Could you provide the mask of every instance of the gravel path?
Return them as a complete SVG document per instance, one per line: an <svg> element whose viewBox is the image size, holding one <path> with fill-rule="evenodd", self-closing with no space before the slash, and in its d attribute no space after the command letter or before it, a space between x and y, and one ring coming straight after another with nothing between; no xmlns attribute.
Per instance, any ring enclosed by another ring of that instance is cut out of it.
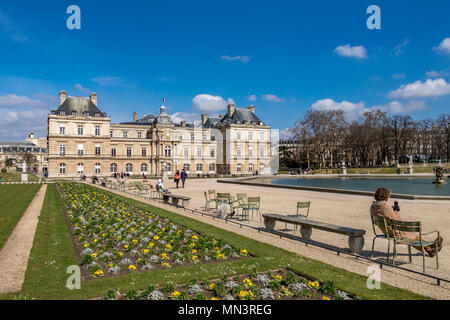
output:
<svg viewBox="0 0 450 320"><path fill-rule="evenodd" d="M270 244L312 259L318 260L342 269L362 275L367 276L367 267L373 264L368 261L344 255L338 255L334 252L326 249L310 246L291 239L280 238L273 234L259 233L255 230L233 224L227 224L222 220L188 212L154 200L145 200L140 197L129 195L109 189L107 190L147 203L158 206L181 215L187 216L197 220L262 242ZM382 282L420 294L439 299L450 299L450 284L441 282L441 286L437 286L435 281L429 278L387 266L381 270L381 278ZM203 194L200 190L216 189L225 192L246 192L250 195L256 193L278 193L271 195L283 198L284 191L276 190L269 188L255 190L255 187L218 184L213 180L202 180L190 180L189 189L170 190L171 192L192 197L190 208L199 209L205 204ZM365 200L354 196L350 197L337 195L321 194L306 192L301 195L315 196L322 201L328 198L332 198L330 202L335 202L333 209L340 207L346 200L355 206L355 202L362 200L370 204L370 199ZM329 239L323 239L325 243L334 240L346 243L347 239L338 239L330 236L326 233L322 235L317 234L320 241L322 237ZM283 209L288 205L282 200L269 203ZM426 203L427 207L437 207L441 204ZM253 226L263 226L256 221L249 224ZM433 262L431 258L426 264L433 266ZM443 270L447 267L444 258ZM353 216L351 210L345 211ZM365 228L370 234L371 229ZM414 269L422 267L417 265Z"/></svg>
<svg viewBox="0 0 450 320"><path fill-rule="evenodd" d="M46 191L47 185L43 184L26 210L17 225L0 251L0 294L19 291L21 290L24 279L30 253L32 247L35 234Z"/></svg>

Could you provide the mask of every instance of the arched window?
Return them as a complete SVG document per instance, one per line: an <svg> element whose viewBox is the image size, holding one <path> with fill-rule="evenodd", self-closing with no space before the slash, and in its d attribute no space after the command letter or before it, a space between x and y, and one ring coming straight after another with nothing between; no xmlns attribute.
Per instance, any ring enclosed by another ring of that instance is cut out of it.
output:
<svg viewBox="0 0 450 320"><path fill-rule="evenodd" d="M142 163L141 166L141 173L147 174L148 169L148 165L146 163Z"/></svg>
<svg viewBox="0 0 450 320"><path fill-rule="evenodd" d="M110 166L110 172L112 173L116 173L117 171L117 165L116 163L112 163Z"/></svg>
<svg viewBox="0 0 450 320"><path fill-rule="evenodd" d="M197 171L200 171L201 173L202 169L202 164L201 163L197 163L196 167Z"/></svg>
<svg viewBox="0 0 450 320"><path fill-rule="evenodd" d="M172 166L171 163L166 163L166 170L168 174L171 174L172 170Z"/></svg>
<svg viewBox="0 0 450 320"><path fill-rule="evenodd" d="M78 175L79 174L83 174L84 170L84 168L83 163L78 163L77 168Z"/></svg>
<svg viewBox="0 0 450 320"><path fill-rule="evenodd" d="M209 170L210 172L214 172L215 170L215 164L214 163L210 163L209 166Z"/></svg>
<svg viewBox="0 0 450 320"><path fill-rule="evenodd" d="M241 172L241 164L239 163L237 163L237 172Z"/></svg>
<svg viewBox="0 0 450 320"><path fill-rule="evenodd" d="M264 164L260 164L260 172L258 173L263 173L264 171Z"/></svg>
<svg viewBox="0 0 450 320"><path fill-rule="evenodd" d="M166 157L170 157L171 155L171 147L169 146L165 146L165 151L164 153Z"/></svg>
<svg viewBox="0 0 450 320"><path fill-rule="evenodd" d="M100 163L96 163L95 166L95 172L96 174L100 174L101 172L101 165Z"/></svg>
<svg viewBox="0 0 450 320"><path fill-rule="evenodd" d="M183 166L183 169L187 172L189 172L190 168L190 165L187 163L186 162Z"/></svg>
<svg viewBox="0 0 450 320"><path fill-rule="evenodd" d="M66 172L66 167L65 163L60 163L59 167L60 173L61 174L65 174Z"/></svg>
<svg viewBox="0 0 450 320"><path fill-rule="evenodd" d="M253 172L253 164L251 163L249 163L249 172Z"/></svg>
<svg viewBox="0 0 450 320"><path fill-rule="evenodd" d="M133 165L131 163L127 163L126 166L126 172L128 173L132 173L133 171Z"/></svg>

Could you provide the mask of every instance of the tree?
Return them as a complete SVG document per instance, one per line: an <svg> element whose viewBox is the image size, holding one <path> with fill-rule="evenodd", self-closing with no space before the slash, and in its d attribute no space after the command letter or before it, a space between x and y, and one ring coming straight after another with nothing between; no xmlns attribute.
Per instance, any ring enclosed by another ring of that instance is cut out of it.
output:
<svg viewBox="0 0 450 320"><path fill-rule="evenodd" d="M36 158L33 154L29 152L26 152L21 155L22 160L25 162L26 166L26 171L30 171L30 170L34 165L36 162Z"/></svg>

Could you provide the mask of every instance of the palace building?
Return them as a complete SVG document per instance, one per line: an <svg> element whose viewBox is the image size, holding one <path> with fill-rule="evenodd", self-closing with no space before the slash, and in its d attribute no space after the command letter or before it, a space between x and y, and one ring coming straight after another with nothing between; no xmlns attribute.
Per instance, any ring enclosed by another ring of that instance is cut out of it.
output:
<svg viewBox="0 0 450 320"><path fill-rule="evenodd" d="M61 91L59 95L60 100L58 108L50 112L48 119L48 178L90 176L109 176L115 172L123 172L132 175L161 175L164 169L169 175L182 168L190 175L221 174L234 174L271 173L271 139L270 126L266 125L255 113L255 107L237 108L232 104L228 105L226 114L215 118L202 114L200 120L193 123L182 122L175 125L162 104L158 115L145 115L139 118L135 111L131 122L113 124L107 114L99 109L97 96L94 92L88 97L75 97L67 96L65 91Z"/></svg>

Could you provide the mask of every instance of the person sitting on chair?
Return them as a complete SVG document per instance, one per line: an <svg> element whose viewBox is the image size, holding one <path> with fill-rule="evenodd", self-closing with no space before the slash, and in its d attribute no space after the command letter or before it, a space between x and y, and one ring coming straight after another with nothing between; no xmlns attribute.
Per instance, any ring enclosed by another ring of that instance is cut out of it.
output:
<svg viewBox="0 0 450 320"><path fill-rule="evenodd" d="M378 188L375 193L375 201L373 201L369 211L372 216L382 217L398 221L402 221L399 212L399 207L391 207L388 202L389 197L391 193L388 189L384 188ZM427 254L433 258L436 254L436 249L435 245L437 241L438 247L438 251L440 251L442 247L443 238L439 236L439 238L435 240L433 245L428 246L424 248ZM414 240L420 240L419 236L415 233L402 231L397 231L395 236L399 237ZM394 236L391 226L388 226L388 230L384 230L380 226L380 230L385 234L389 234L390 238ZM413 246L415 249L422 252L422 248Z"/></svg>
<svg viewBox="0 0 450 320"><path fill-rule="evenodd" d="M164 186L162 180L163 179L158 179L157 181L156 188L158 191L163 192L168 192L168 189L164 188Z"/></svg>

